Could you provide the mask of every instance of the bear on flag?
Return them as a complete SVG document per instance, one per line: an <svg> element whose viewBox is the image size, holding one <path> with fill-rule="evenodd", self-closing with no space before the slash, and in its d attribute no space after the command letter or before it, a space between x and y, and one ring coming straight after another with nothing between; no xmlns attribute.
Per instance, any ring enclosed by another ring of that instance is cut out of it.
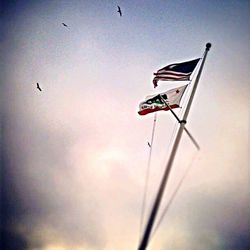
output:
<svg viewBox="0 0 250 250"><path fill-rule="evenodd" d="M167 111L167 110L176 108L180 107L179 105L182 97L188 85L185 85L180 87L168 90L168 91L155 95L146 97L146 100L140 103L139 106L139 112L137 112L141 115L145 115L149 113L158 111L163 110Z"/></svg>

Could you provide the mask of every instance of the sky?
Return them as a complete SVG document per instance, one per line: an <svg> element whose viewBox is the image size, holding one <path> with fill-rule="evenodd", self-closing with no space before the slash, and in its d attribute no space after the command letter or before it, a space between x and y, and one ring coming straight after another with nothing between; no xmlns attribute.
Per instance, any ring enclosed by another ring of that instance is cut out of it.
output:
<svg viewBox="0 0 250 250"><path fill-rule="evenodd" d="M138 116L139 103L147 96L167 90L187 83L161 82L155 90L152 83L153 73L166 65L202 57L207 42L212 43L202 74L194 101L188 118L187 127L199 143L201 149L198 153L187 135L183 135L160 209L160 215L185 172L189 170L174 200L158 229L149 242L148 250L207 250L218 249L222 250L249 249L250 244L249 167L249 96L250 34L248 29L250 22L250 1L215 1L182 0L170 1L81 1L77 0L67 1L28 1L1 1L0 41L1 127L1 216L2 250L119 250L137 249L140 236L140 221L142 200L149 150L147 143L151 138L154 115ZM170 112L158 112L152 156L146 211L148 215L164 169L178 124ZM117 12L117 4L122 8L122 18ZM38 81L43 91L35 89ZM180 117L184 109L177 109L177 113Z"/></svg>

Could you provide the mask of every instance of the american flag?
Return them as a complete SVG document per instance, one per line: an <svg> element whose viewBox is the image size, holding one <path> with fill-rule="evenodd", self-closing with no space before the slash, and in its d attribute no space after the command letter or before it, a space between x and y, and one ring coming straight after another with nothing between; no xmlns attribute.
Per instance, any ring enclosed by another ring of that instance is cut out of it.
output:
<svg viewBox="0 0 250 250"><path fill-rule="evenodd" d="M154 87L158 87L157 83L159 80L166 81L185 81L190 79L190 76L198 63L200 59L200 58L181 63L179 63L171 64L157 71L157 73L154 73L155 76L153 80Z"/></svg>

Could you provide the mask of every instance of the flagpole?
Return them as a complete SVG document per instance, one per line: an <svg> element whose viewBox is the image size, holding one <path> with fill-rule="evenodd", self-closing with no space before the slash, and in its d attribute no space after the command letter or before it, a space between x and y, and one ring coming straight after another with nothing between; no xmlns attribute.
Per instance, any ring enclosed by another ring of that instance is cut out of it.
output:
<svg viewBox="0 0 250 250"><path fill-rule="evenodd" d="M198 144L194 138L185 126L184 129L187 134L198 150L200 150L200 148ZM181 122L181 121L172 109L164 99L165 98L162 98L161 94L160 97L163 102L169 109L174 116L177 120L180 124Z"/></svg>
<svg viewBox="0 0 250 250"><path fill-rule="evenodd" d="M153 228L154 223L161 201L164 191L170 172L173 163L179 144L183 131L185 128L186 120L188 116L198 84L202 71L206 58L208 52L211 47L211 43L207 43L204 55L203 60L196 78L193 89L182 120L181 121L179 129L177 134L175 140L169 159L167 163L165 171L156 197L146 227L140 244L138 250L144 250L147 248L148 242L152 228Z"/></svg>

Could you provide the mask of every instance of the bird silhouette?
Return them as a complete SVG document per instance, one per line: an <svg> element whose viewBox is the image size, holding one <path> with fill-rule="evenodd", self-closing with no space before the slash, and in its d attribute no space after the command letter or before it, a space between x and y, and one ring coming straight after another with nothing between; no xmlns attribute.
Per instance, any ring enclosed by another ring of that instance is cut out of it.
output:
<svg viewBox="0 0 250 250"><path fill-rule="evenodd" d="M64 23L61 24L65 27L68 27L68 25Z"/></svg>
<svg viewBox="0 0 250 250"><path fill-rule="evenodd" d="M151 144L148 142L147 142L149 147L151 148Z"/></svg>
<svg viewBox="0 0 250 250"><path fill-rule="evenodd" d="M37 85L37 89L40 91L42 91L41 86L40 88L39 83L35 84Z"/></svg>
<svg viewBox="0 0 250 250"><path fill-rule="evenodd" d="M120 16L121 18L122 14L120 6L117 6L118 8L117 12L121 15Z"/></svg>

